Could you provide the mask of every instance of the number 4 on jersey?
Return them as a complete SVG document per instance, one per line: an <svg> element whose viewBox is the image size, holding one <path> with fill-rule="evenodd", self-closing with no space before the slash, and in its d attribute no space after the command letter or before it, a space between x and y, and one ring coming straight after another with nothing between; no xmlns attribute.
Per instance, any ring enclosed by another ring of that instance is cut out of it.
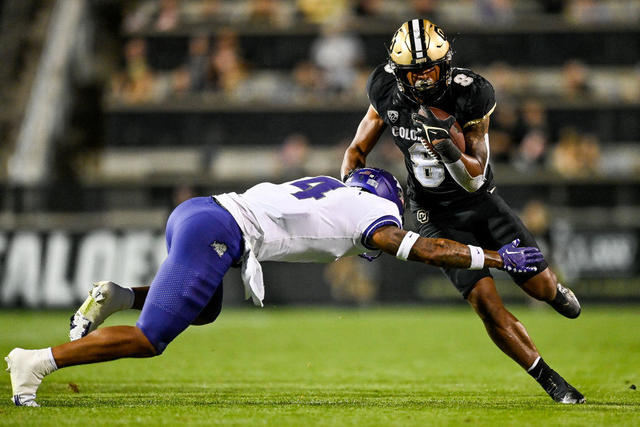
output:
<svg viewBox="0 0 640 427"><path fill-rule="evenodd" d="M299 199L304 199L313 198L317 200L325 197L325 193L334 189L345 186L343 183L336 179L325 176L320 176L300 180L289 183L303 190L292 194L294 196Z"/></svg>

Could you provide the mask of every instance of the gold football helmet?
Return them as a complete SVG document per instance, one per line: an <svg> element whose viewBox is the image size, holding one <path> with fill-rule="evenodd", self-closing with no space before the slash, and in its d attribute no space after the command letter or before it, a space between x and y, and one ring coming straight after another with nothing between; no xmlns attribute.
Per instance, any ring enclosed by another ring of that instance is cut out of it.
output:
<svg viewBox="0 0 640 427"><path fill-rule="evenodd" d="M451 81L451 67L452 51L450 45L441 29L428 20L424 19L413 19L402 24L392 38L389 53L388 67L394 74L398 83L399 90L411 99L421 104L428 104L435 101L443 95Z"/></svg>

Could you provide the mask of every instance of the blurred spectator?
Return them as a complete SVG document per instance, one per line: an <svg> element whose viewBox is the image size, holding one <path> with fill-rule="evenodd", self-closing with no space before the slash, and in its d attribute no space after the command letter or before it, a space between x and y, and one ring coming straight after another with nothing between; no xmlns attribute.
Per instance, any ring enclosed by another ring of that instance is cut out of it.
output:
<svg viewBox="0 0 640 427"><path fill-rule="evenodd" d="M219 31L209 61L209 65L207 79L207 88L216 91L221 91L229 95L233 95L234 91L240 86L247 76L247 67L241 55L237 32L229 29Z"/></svg>
<svg viewBox="0 0 640 427"><path fill-rule="evenodd" d="M160 0L158 14L154 26L157 31L169 31L175 29L179 23L181 11L180 8L180 0Z"/></svg>
<svg viewBox="0 0 640 427"><path fill-rule="evenodd" d="M185 21L185 23L201 23L203 22L212 23L220 20L222 14L223 8L221 4L223 0L191 0L182 3L181 8L181 19Z"/></svg>
<svg viewBox="0 0 640 427"><path fill-rule="evenodd" d="M533 129L527 133L520 143L513 160L513 164L519 171L526 171L543 165L545 159L548 143L546 135L544 132L538 129Z"/></svg>
<svg viewBox="0 0 640 427"><path fill-rule="evenodd" d="M329 24L344 19L348 14L348 8L349 4L348 0L334 0L330 1L322 0L297 0L296 4L298 10L303 18L308 22L315 24Z"/></svg>
<svg viewBox="0 0 640 427"><path fill-rule="evenodd" d="M313 43L311 47L311 57L316 66L322 69L328 90L337 93L344 93L349 91L355 86L358 76L358 69L362 64L364 47L362 41L354 34L347 32L345 28L347 22L343 21L330 24L323 27L322 33Z"/></svg>
<svg viewBox="0 0 640 427"><path fill-rule="evenodd" d="M586 135L579 133L575 128L566 128L561 131L560 139L553 152L552 161L552 168L558 173L566 177L587 177L599 174L600 149L597 138L591 135Z"/></svg>
<svg viewBox="0 0 640 427"><path fill-rule="evenodd" d="M515 136L518 124L518 113L514 103L507 98L503 98L499 102L491 118L491 125L489 130L491 153L491 161L498 163L505 163L509 161L516 145Z"/></svg>
<svg viewBox="0 0 640 427"><path fill-rule="evenodd" d="M476 7L480 18L484 23L501 24L508 24L514 21L515 18L515 14L512 0L476 0Z"/></svg>
<svg viewBox="0 0 640 427"><path fill-rule="evenodd" d="M519 141L513 161L514 166L521 170L528 170L544 164L548 143L548 127L545 109L540 102L533 100L526 100L522 107L520 119L516 133L516 139Z"/></svg>
<svg viewBox="0 0 640 427"><path fill-rule="evenodd" d="M353 7L354 14L359 17L374 17L378 16L381 12L382 0L355 0Z"/></svg>
<svg viewBox="0 0 640 427"><path fill-rule="evenodd" d="M304 103L316 101L322 97L326 90L326 82L323 75L322 70L313 63L308 61L304 61L296 64L292 72L292 77L293 81L292 86L289 90L294 101Z"/></svg>
<svg viewBox="0 0 640 427"><path fill-rule="evenodd" d="M606 22L610 22L612 19L610 6L609 6L604 2L598 2L594 0L569 0L566 10L569 22L583 24L587 23Z"/></svg>
<svg viewBox="0 0 640 427"><path fill-rule="evenodd" d="M537 237L546 235L549 229L550 224L549 219L549 213L546 205L542 201L534 199L528 202L523 209L520 216L525 225L533 235Z"/></svg>
<svg viewBox="0 0 640 427"><path fill-rule="evenodd" d="M291 14L288 8L288 3L280 0L249 0L248 22L254 25L281 28L288 26L291 22Z"/></svg>
<svg viewBox="0 0 640 427"><path fill-rule="evenodd" d="M177 186L173 189L172 198L172 204L173 202L172 208L178 205L191 198L198 196L195 190L192 186L186 184L182 184Z"/></svg>
<svg viewBox="0 0 640 427"><path fill-rule="evenodd" d="M138 4L133 2L125 5L127 8L124 12L123 27L126 32L134 32L143 30L144 28L148 26L156 12L157 12L158 4L156 0L147 0Z"/></svg>
<svg viewBox="0 0 640 427"><path fill-rule="evenodd" d="M306 135L298 133L294 133L286 137L280 148L279 155L280 160L279 167L280 165L279 175L281 179L293 179L298 177L307 175L308 171L306 165L309 158L310 150L310 143Z"/></svg>
<svg viewBox="0 0 640 427"><path fill-rule="evenodd" d="M204 90L206 82L207 74L209 51L209 39L207 35L198 35L191 38L189 45L189 55L186 67L188 71L189 79L189 90L192 92L198 92Z"/></svg>
<svg viewBox="0 0 640 427"><path fill-rule="evenodd" d="M185 67L180 67L170 73L169 77L170 81L170 93L181 96L186 94L190 92L190 85L191 81L189 73L189 69Z"/></svg>
<svg viewBox="0 0 640 427"><path fill-rule="evenodd" d="M562 68L563 84L563 95L565 99L580 100L591 95L591 91L588 82L588 71L585 65L581 62L577 60L568 60Z"/></svg>
<svg viewBox="0 0 640 427"><path fill-rule="evenodd" d="M146 57L146 43L144 39L137 38L127 42L125 46L125 68L124 72L116 74L112 81L112 90L115 97L125 102L131 103L146 102L154 98L154 93L155 77L148 65Z"/></svg>
<svg viewBox="0 0 640 427"><path fill-rule="evenodd" d="M409 19L418 18L422 18L431 20L432 22L439 23L440 19L438 5L438 0L411 0L410 4L412 13L412 15Z"/></svg>
<svg viewBox="0 0 640 427"><path fill-rule="evenodd" d="M517 73L506 62L498 61L491 64L489 68L486 71L486 76L491 83L495 90L497 99L500 99L505 96L518 93L522 88L522 84L519 80Z"/></svg>

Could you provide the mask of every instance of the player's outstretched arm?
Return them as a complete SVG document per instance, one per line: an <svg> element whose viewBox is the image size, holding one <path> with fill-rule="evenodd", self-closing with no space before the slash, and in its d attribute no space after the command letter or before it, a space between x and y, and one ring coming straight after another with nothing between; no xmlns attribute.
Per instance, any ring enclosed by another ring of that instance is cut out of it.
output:
<svg viewBox="0 0 640 427"><path fill-rule="evenodd" d="M533 265L541 261L543 257L537 248L526 247L518 248L518 240L504 246L497 252L463 244L452 240L439 238L423 238L414 233L406 231L394 226L386 226L378 229L371 237L370 243L382 250L401 259L422 262L439 267L473 269L480 269L485 267L502 269L510 271L527 272L537 271Z"/></svg>
<svg viewBox="0 0 640 427"><path fill-rule="evenodd" d="M370 105L367 112L357 128L356 134L345 152L340 172L342 177L346 177L353 169L364 167L366 166L366 157L373 148L379 139L386 126L384 122L375 109Z"/></svg>

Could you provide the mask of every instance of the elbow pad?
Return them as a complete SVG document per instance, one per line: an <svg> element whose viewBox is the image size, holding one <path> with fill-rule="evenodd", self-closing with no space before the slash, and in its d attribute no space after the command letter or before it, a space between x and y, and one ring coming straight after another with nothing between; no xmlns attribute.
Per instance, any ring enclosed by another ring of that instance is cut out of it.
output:
<svg viewBox="0 0 640 427"><path fill-rule="evenodd" d="M483 174L475 177L471 177L462 160L459 159L452 163L445 163L445 166L456 182L468 192L474 192L481 188L486 180Z"/></svg>

